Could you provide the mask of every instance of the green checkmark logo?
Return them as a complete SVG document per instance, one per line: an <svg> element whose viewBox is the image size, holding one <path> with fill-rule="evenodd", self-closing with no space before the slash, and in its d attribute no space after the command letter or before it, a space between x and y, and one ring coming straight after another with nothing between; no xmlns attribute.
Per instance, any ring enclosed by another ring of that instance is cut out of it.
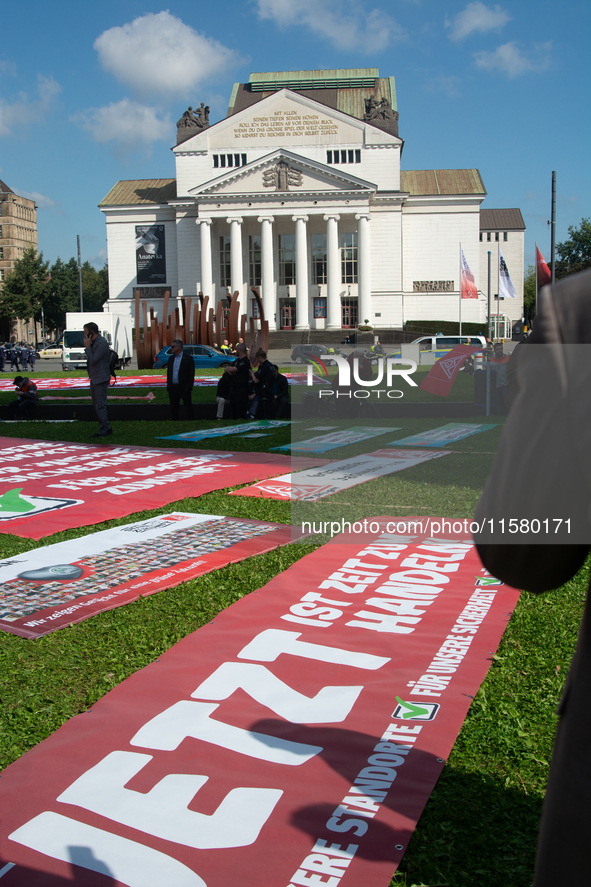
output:
<svg viewBox="0 0 591 887"><path fill-rule="evenodd" d="M402 708L402 719L407 719L424 717L429 714L429 709L409 702L403 701L400 697L396 696L396 700Z"/></svg>

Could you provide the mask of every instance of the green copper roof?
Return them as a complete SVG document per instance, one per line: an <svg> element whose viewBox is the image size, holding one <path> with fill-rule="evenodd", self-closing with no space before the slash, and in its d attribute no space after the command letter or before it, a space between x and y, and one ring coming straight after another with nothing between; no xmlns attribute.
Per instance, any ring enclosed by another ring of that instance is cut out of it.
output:
<svg viewBox="0 0 591 887"><path fill-rule="evenodd" d="M378 68L356 68L354 69L330 69L251 73L247 84L234 84L228 110L228 116L232 115L271 94L285 88L304 93L320 102L359 119L363 119L365 111L364 99L373 94L379 99L387 98L393 110L397 110L395 83L394 77L380 78Z"/></svg>

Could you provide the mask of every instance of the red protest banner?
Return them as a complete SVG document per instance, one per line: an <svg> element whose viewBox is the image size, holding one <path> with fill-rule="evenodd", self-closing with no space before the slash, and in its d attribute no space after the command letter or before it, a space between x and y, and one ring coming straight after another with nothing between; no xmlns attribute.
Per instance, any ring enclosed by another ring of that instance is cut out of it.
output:
<svg viewBox="0 0 591 887"><path fill-rule="evenodd" d="M85 619L97 613L123 605L250 556L268 551L292 541L292 527L284 525L217 516L173 512L135 523L127 524L75 539L28 551L0 562L0 629L26 638L36 638Z"/></svg>
<svg viewBox="0 0 591 887"><path fill-rule="evenodd" d="M326 460L261 453L237 453L182 449L168 449L133 446L113 446L0 438L0 532L37 539L66 528L82 526L156 507L192 496L196 497L218 489L281 474L297 463L298 468L326 464Z"/></svg>
<svg viewBox="0 0 591 887"><path fill-rule="evenodd" d="M482 350L482 346L462 345L457 345L445 356L436 361L429 373L420 385L420 389L445 397L449 395L454 381L462 365L471 354Z"/></svg>
<svg viewBox="0 0 591 887"><path fill-rule="evenodd" d="M463 524L425 517L402 520L372 518L308 556L254 594L248 595L130 678L5 770L0 781L0 853L7 862L3 887L40 887L66 878L93 887L155 885L227 887L238 879L244 887L294 887L320 883L335 887L386 887L405 850L417 820L452 747L472 699L486 673L519 593L486 574Z"/></svg>

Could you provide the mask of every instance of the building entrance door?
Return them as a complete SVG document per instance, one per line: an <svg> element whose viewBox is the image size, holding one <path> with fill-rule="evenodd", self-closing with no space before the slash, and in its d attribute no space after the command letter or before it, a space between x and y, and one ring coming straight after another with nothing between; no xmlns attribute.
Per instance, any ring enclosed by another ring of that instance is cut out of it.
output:
<svg viewBox="0 0 591 887"><path fill-rule="evenodd" d="M345 298L346 299L342 299L342 328L356 328L358 324L358 300Z"/></svg>
<svg viewBox="0 0 591 887"><path fill-rule="evenodd" d="M296 325L296 309L295 304L286 303L281 304L280 311L280 329L294 329Z"/></svg>

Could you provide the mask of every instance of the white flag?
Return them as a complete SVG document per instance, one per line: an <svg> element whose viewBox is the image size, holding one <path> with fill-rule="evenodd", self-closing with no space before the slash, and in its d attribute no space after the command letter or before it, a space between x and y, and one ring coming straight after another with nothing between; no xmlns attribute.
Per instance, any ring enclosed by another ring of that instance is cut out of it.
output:
<svg viewBox="0 0 591 887"><path fill-rule="evenodd" d="M516 292L511 280L506 263L499 245L499 298L516 298Z"/></svg>

